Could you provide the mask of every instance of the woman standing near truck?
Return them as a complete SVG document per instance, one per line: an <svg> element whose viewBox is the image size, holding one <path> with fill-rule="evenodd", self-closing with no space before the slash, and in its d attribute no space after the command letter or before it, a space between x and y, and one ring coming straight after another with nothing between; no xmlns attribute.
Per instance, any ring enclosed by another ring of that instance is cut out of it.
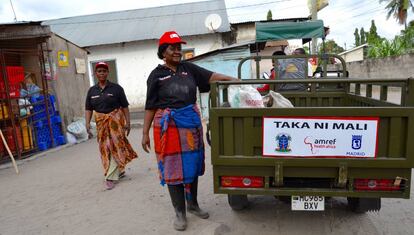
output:
<svg viewBox="0 0 414 235"><path fill-rule="evenodd" d="M204 175L204 152L203 133L200 112L196 104L197 86L200 92L207 92L211 89L209 83L215 81L230 81L236 78L212 72L191 63L181 61L182 55L181 45L186 44L176 32L170 31L163 34L159 40L158 51L158 57L164 61L164 65L158 65L151 73L147 81L147 96L146 100L142 144L144 151L149 152L150 146L149 130L153 121L154 148L156 154L160 180L162 185L167 184L171 199L176 215L173 226L177 230L185 230L187 225L185 203L187 199L187 211L199 217L205 219L209 217L208 213L200 209L197 199L198 176Z"/></svg>

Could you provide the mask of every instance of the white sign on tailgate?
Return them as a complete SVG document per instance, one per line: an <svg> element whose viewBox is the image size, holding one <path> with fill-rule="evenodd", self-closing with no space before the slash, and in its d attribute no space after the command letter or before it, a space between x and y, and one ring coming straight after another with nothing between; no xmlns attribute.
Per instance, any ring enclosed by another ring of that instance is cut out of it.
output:
<svg viewBox="0 0 414 235"><path fill-rule="evenodd" d="M377 138L377 134L379 118L363 117L334 117L330 118L320 117L312 117L306 118L300 117L263 117L263 156L282 156L297 157L356 157L373 158L376 156Z"/></svg>

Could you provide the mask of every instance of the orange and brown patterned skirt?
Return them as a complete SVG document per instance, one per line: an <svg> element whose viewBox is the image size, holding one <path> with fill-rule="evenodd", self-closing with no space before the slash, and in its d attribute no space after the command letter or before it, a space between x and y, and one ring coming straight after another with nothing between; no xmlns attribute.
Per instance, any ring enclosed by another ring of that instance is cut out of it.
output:
<svg viewBox="0 0 414 235"><path fill-rule="evenodd" d="M124 129L126 122L124 113L121 109L117 109L107 114L96 112L95 117L96 122L97 126L97 138L99 145L104 172L105 176L107 175L110 163L110 158L113 157L117 164L120 172L124 171L126 164L130 162L132 159L137 158L137 154L132 148L128 140Z"/></svg>

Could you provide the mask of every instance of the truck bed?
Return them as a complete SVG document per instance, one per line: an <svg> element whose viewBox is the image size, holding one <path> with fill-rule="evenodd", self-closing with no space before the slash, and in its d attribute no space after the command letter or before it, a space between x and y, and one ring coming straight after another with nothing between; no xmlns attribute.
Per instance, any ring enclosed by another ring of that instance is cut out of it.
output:
<svg viewBox="0 0 414 235"><path fill-rule="evenodd" d="M309 90L304 92L280 92L293 103L294 108L238 108L222 107L221 99L226 100L226 97L221 97L220 89L232 84L254 84L263 83L276 84L280 81L260 81L222 82L213 84L211 91L210 123L211 135L211 154L213 169L215 193L234 194L301 195L329 196L409 198L411 175L411 170L414 166L414 79L325 79L321 80L309 79L307 80L294 80L290 82L305 82L311 85ZM262 141L263 135L263 117L368 117L379 118L377 151L376 157L371 159L361 158L340 158L328 157L322 158L304 157L263 157ZM400 190L396 191L367 191L355 190L354 179L401 179ZM224 176L252 176L261 177L264 182L263 187L251 188L236 188L222 187L220 179ZM401 92L400 103L387 101L389 87L397 87ZM373 98L372 90L378 86L379 92L379 99ZM361 86L365 92L361 94Z"/></svg>

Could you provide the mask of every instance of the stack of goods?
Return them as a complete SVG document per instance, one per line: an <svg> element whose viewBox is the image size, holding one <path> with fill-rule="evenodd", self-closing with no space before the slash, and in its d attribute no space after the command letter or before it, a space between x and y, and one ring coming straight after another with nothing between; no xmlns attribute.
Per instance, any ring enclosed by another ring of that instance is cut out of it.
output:
<svg viewBox="0 0 414 235"><path fill-rule="evenodd" d="M49 97L45 102L44 96L40 95L40 96L36 98L32 97L31 103L33 104L33 119L36 136L37 144L40 151L45 150L55 146L52 145L52 137L55 145L62 145L66 143L66 141L61 128L61 119L58 112L56 111L55 98L53 95L48 95ZM50 123L52 131L50 132L49 126L46 113L46 102L47 104L48 110L50 117Z"/></svg>
<svg viewBox="0 0 414 235"><path fill-rule="evenodd" d="M20 95L20 83L23 82L24 78L24 68L20 66L6 66L6 69L8 77L9 89L10 97L13 98L18 98ZM4 68L0 67L0 99L5 99L7 98L6 87L3 80L3 69Z"/></svg>
<svg viewBox="0 0 414 235"><path fill-rule="evenodd" d="M6 140L8 146L12 153L16 153L18 151L17 150L14 137L14 131L12 127L7 127L3 130L2 131L4 136ZM18 149L22 149L23 145L22 136L20 130L20 128L16 127L17 138L18 142ZM3 141L0 141L0 157L7 155L6 149L3 143Z"/></svg>

